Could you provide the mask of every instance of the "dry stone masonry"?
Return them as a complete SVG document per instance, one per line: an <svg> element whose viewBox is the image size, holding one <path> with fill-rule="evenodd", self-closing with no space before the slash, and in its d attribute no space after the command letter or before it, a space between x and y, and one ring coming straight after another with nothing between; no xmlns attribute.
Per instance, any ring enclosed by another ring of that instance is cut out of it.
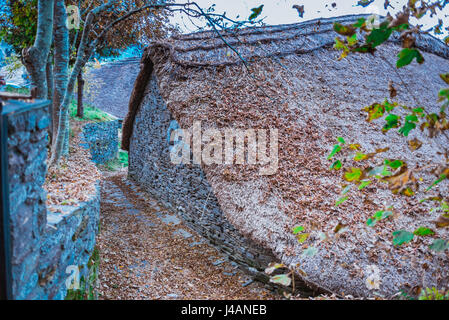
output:
<svg viewBox="0 0 449 320"><path fill-rule="evenodd" d="M267 265L275 260L271 252L242 236L226 219L200 165L172 165L170 158L170 142L167 138L172 130L176 127L175 122L158 91L156 80L154 77L147 88L147 94L136 117L133 138L130 147L132 157L129 166L129 177L144 187L147 191L166 205L180 214L190 227L203 236L246 270L262 281L267 281L267 276L262 272Z"/></svg>
<svg viewBox="0 0 449 320"><path fill-rule="evenodd" d="M92 161L98 164L103 164L115 158L118 152L118 130L120 126L118 119L113 121L94 123L89 123L83 126L82 138L86 143L83 145L88 148L92 157Z"/></svg>
<svg viewBox="0 0 449 320"><path fill-rule="evenodd" d="M89 272L87 264L95 246L95 236L98 230L100 202L99 186L87 202L78 204L78 206L65 206L49 210L46 206L46 193L42 186L45 180L48 139L47 128L50 123L48 111L48 102L38 101L30 105L17 102L7 103L2 112L7 116L8 135L8 159L11 255L12 259L12 294L14 299L64 299L67 293L66 280L75 273L75 281L87 276Z"/></svg>

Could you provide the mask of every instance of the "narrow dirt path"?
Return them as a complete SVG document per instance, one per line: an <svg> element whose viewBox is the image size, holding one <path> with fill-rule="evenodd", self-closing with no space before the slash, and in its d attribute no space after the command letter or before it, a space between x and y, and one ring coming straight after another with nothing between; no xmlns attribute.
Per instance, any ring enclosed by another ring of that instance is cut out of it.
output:
<svg viewBox="0 0 449 320"><path fill-rule="evenodd" d="M260 283L254 282L214 248L209 245L197 234L185 226L179 217L162 206L126 179L126 171L117 174L106 176L102 183L101 228L97 241L100 251L101 258L99 276L99 299L237 299L241 300L252 299L275 299L277 298Z"/></svg>

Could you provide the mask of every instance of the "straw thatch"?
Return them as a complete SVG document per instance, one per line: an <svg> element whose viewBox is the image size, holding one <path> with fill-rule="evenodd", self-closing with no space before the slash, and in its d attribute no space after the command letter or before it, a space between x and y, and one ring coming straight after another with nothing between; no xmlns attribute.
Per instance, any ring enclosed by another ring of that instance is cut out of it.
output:
<svg viewBox="0 0 449 320"><path fill-rule="evenodd" d="M203 166L204 171L227 218L242 233L275 252L280 261L300 266L304 279L332 292L364 296L379 294L390 297L400 290L420 286L447 287L449 276L449 252L435 254L428 249L432 237L415 239L411 244L400 247L392 246L392 232L396 230L413 230L421 226L434 228L432 221L438 218L439 212L430 213L430 204L417 204L422 197L448 193L447 183L426 194L420 193L411 198L393 196L383 183L375 183L362 191L351 191L349 200L337 208L334 203L341 191L341 173L330 171L327 156L339 135L349 143L359 143L366 153L388 145L392 149L370 160L373 166L387 158L399 158L407 162L410 168L446 161L438 151L440 145L448 145L448 140L442 135L430 140L427 134L416 130L406 139L393 130L385 134L381 133L382 119L369 124L364 121L363 107L382 101L389 96L388 85L391 79L398 90L397 102L411 106L423 106L435 112L439 110L436 100L439 90L445 85L438 74L449 71L449 48L430 35L419 35L417 45L424 53L426 64L414 64L398 70L394 66L399 49L397 35L373 55L355 55L337 62L338 53L331 49L336 35L332 28L333 22L350 23L361 16L349 16L335 19L322 19L299 24L247 29L222 35L224 39L237 50L249 66L250 74L240 59L216 34L209 32L181 36L162 43L155 43L143 54L141 71L130 101L130 110L124 126L123 146L127 148L132 137L133 124L151 74L155 75L160 92L174 118L186 129L195 121L202 121L204 126L223 128L279 128L279 171L274 176L262 177L257 174L257 166ZM374 213L391 205L396 215L373 228L366 227L366 222ZM302 225L311 234L304 244L299 244L291 230L295 225ZM421 172L424 184L429 185L435 178L431 173L432 165ZM425 143L419 150L412 152L406 142L415 138ZM367 281L378 276L380 283L379 289L371 290ZM317 252L312 258L302 254L307 247L317 247ZM438 231L439 236L449 239L447 229ZM344 232L335 232L337 226L344 227Z"/></svg>

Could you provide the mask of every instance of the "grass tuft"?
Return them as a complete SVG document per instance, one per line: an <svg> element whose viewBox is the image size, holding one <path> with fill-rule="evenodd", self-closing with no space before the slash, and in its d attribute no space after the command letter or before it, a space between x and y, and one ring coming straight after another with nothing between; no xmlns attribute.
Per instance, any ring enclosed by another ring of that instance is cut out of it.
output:
<svg viewBox="0 0 449 320"><path fill-rule="evenodd" d="M100 122L111 121L116 120L116 118L109 114L104 112L101 110L95 107L89 105L85 105L84 108L84 117L80 118L76 116L77 110L77 104L75 100L72 100L69 107L69 112L70 118L71 118L78 121L87 121Z"/></svg>

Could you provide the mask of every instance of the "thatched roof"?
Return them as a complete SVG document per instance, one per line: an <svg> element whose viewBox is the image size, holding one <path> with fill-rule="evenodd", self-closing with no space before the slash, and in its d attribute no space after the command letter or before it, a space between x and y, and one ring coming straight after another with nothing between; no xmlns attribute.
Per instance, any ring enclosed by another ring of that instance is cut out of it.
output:
<svg viewBox="0 0 449 320"><path fill-rule="evenodd" d="M129 100L139 69L139 58L129 58L119 61L102 64L100 68L91 68L85 75L85 92L84 99L85 103L92 105L120 119L124 119L127 113L127 107Z"/></svg>
<svg viewBox="0 0 449 320"><path fill-rule="evenodd" d="M142 59L142 67L130 101L130 109L124 124L123 147L128 148L135 115L144 96L147 83L153 74L168 108L183 128L189 128L194 121L202 121L205 126L221 128L279 128L279 171L274 176L262 177L257 174L257 167L216 165L203 168L228 219L243 233L273 251L285 263L297 264L308 275L303 278L333 292L366 296L373 292L365 286L372 264L380 269L380 294L391 296L404 286L448 286L449 276L449 252L436 254L427 249L433 238L420 238L405 246L395 248L392 244L392 232L401 229L412 231L421 226L434 227L432 221L439 217L439 212L430 213L417 201L425 196L421 192L412 198L394 197L383 183L374 183L362 191L352 192L348 201L335 208L335 202L341 191L341 173L329 170L328 156L337 136L343 136L348 143L359 143L366 153L388 145L390 150L370 160L373 166L387 158L402 158L411 168L446 160L437 151L440 145L449 143L443 135L430 140L426 134L416 130L406 139L393 130L385 134L381 132L382 120L369 124L365 122L362 108L375 102L381 102L389 95L388 84L391 79L398 90L397 102L412 106L421 105L436 112L440 109L436 102L439 89L445 85L438 74L449 71L449 48L430 35L419 35L416 45L423 51L426 62L422 65L414 64L398 70L393 67L398 51L397 37L379 48L375 55L354 55L337 62L338 53L331 49L336 35L332 28L333 21L347 23L356 21L359 16L323 19L299 24L247 29L222 36L249 62L250 74L240 60L215 33L207 32L182 36L148 47ZM393 205L395 216L380 223L374 228L367 227L366 222L375 212ZM305 244L299 244L290 231L294 225L302 225L311 234ZM431 166L421 172L424 185L430 185L434 179ZM424 142L419 150L412 152L405 142L416 138ZM447 184L443 184L425 195L449 194ZM312 246L319 250L312 258L302 255L304 248ZM336 225L347 226L344 233L334 233ZM439 231L439 236L449 239L448 229Z"/></svg>
<svg viewBox="0 0 449 320"><path fill-rule="evenodd" d="M145 88L153 69L153 63L157 63L161 59L172 64L174 68L182 67L186 68L193 67L219 67L235 65L243 65L242 58L249 63L255 59L271 58L277 59L291 55L298 55L307 54L323 48L330 48L334 45L336 34L333 29L333 23L337 21L343 24L349 24L367 15L350 15L345 17L313 20L303 23L242 29L232 33L224 33L220 35L211 31L178 36L164 42L155 42L145 50L141 60L141 70L135 83L135 87L130 99L128 115L124 125L124 133L122 143L122 149L128 150L130 137L134 120L135 112L142 99L142 92ZM419 49L449 59L449 47L427 34L418 36L416 44ZM395 35L388 41L398 42L399 37ZM231 46L239 53L240 57L228 47Z"/></svg>

